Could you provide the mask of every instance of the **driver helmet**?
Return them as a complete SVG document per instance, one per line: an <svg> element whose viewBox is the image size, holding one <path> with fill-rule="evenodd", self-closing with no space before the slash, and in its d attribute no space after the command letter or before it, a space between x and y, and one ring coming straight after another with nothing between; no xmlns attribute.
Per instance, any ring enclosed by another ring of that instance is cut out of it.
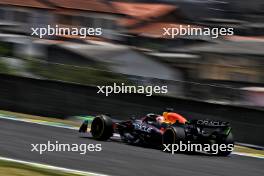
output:
<svg viewBox="0 0 264 176"><path fill-rule="evenodd" d="M156 117L156 122L161 123L165 122L164 121L164 117L163 116L160 116Z"/></svg>

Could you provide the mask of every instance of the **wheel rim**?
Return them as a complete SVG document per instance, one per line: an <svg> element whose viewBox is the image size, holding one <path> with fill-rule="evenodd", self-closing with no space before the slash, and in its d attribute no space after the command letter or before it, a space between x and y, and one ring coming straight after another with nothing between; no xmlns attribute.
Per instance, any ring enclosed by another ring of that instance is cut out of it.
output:
<svg viewBox="0 0 264 176"><path fill-rule="evenodd" d="M96 118L92 123L91 132L93 136L93 137L97 138L101 136L103 132L104 128L104 124L103 120L99 119L101 118Z"/></svg>

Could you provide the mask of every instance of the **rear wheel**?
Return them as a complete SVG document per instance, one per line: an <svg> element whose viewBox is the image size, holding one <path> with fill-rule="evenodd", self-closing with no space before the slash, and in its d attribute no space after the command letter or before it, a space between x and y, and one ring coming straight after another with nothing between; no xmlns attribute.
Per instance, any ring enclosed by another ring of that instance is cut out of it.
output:
<svg viewBox="0 0 264 176"><path fill-rule="evenodd" d="M180 142L184 142L185 140L185 136L186 138L184 127L178 126L172 126L168 128L167 128L163 134L162 139L162 143L164 148L166 144L167 145L180 144Z"/></svg>
<svg viewBox="0 0 264 176"><path fill-rule="evenodd" d="M234 139L232 133L230 132L226 137L218 142L219 145L224 144L226 145L227 149L228 150L222 151L219 150L217 154L219 156L226 156L230 155L231 151L232 152L234 145Z"/></svg>
<svg viewBox="0 0 264 176"><path fill-rule="evenodd" d="M99 115L101 116L97 116L92 122L91 127L91 133L94 139L99 140L108 140L113 134L113 123L110 117L109 117L105 115Z"/></svg>

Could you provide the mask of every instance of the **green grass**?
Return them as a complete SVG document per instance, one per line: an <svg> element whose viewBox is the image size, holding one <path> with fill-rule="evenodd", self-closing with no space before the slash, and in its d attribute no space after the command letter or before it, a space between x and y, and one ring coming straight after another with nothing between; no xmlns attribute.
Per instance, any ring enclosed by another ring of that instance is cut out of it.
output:
<svg viewBox="0 0 264 176"><path fill-rule="evenodd" d="M28 73L37 77L48 79L56 80L87 85L92 85L99 86L111 84L116 83L127 83L125 76L115 73L108 71L106 67L101 65L94 66L96 68L90 67L76 66L72 65L62 64L51 63L45 62L41 60L29 58L23 59L25 58L19 58L24 62L25 66L23 69L23 73ZM0 73L15 75L20 76L20 72L18 69L9 67L6 63L2 61L0 56Z"/></svg>
<svg viewBox="0 0 264 176"><path fill-rule="evenodd" d="M14 72L14 71L7 66L1 59L0 57L0 73L11 74L15 73Z"/></svg>
<svg viewBox="0 0 264 176"><path fill-rule="evenodd" d="M0 160L0 175L7 176L47 176L81 176L80 174L70 173L68 173L56 170L46 169L35 166L13 162L8 161L4 161Z"/></svg>
<svg viewBox="0 0 264 176"><path fill-rule="evenodd" d="M62 81L78 83L88 85L105 85L109 83L118 82L122 82L122 78L118 75L113 73L97 69L95 69L88 67L83 67L68 65L57 64L40 62L35 61L31 60L32 61L28 61L28 69L27 67L28 72L32 73L35 75L49 79L60 80Z"/></svg>

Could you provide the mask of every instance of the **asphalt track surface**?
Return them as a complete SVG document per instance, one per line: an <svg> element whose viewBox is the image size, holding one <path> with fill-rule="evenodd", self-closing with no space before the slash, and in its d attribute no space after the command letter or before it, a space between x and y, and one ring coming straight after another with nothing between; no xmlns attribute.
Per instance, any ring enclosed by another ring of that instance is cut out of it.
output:
<svg viewBox="0 0 264 176"><path fill-rule="evenodd" d="M14 121L0 119L0 156L21 160L37 162L72 169L94 172L105 174L113 175L134 176L138 175L143 176L153 176L157 175L162 176L188 175L201 176L210 176L214 175L221 176L264 176L264 160L262 159L233 155L229 157L216 157L201 155L197 155L177 154L173 155L154 149L132 146L118 142L109 141L107 142L101 142L93 140L88 137L84 138L79 136L78 131L74 130L53 127ZM52 152L41 155L36 152L31 152L31 144L42 143L47 143L48 140L55 142L56 140L62 143L92 144L101 143L103 150L100 152L89 152L85 155L81 155L76 152Z"/></svg>

